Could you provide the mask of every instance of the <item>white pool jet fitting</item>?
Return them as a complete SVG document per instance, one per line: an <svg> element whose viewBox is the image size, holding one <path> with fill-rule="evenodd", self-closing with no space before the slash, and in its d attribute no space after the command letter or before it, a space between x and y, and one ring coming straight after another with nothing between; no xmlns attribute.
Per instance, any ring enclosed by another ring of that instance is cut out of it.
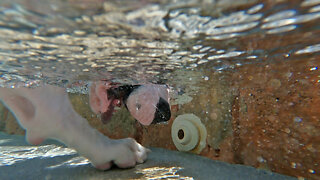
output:
<svg viewBox="0 0 320 180"><path fill-rule="evenodd" d="M201 152L206 145L206 140L207 132L205 127L201 122L201 121L198 117L193 114L185 114L183 115L179 115L174 121L171 128L171 133L172 139L176 147L179 151L189 151L197 154Z"/></svg>

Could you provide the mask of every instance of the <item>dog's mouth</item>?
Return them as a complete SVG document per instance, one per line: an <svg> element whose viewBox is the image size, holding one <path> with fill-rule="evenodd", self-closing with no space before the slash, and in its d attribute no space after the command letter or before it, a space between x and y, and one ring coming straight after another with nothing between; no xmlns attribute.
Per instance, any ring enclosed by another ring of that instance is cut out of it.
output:
<svg viewBox="0 0 320 180"><path fill-rule="evenodd" d="M142 85L121 85L123 86L119 86L112 88L108 89L107 92L109 98L112 99L110 98L121 100L122 102L126 102L126 101L129 96L133 91L141 86Z"/></svg>
<svg viewBox="0 0 320 180"><path fill-rule="evenodd" d="M110 100L112 101L107 109L107 111L102 113L101 116L101 120L105 125L108 121L109 122L112 117L113 113L116 112L116 107L120 107L122 103L121 104L121 100L117 99L113 99L115 98L111 99L110 97L109 101Z"/></svg>
<svg viewBox="0 0 320 180"><path fill-rule="evenodd" d="M116 112L116 107L120 107L130 94L132 91L138 87L140 86L138 85L130 85L118 86L115 84L113 85L115 86L107 90L108 100L111 101L111 102L106 112L101 113L101 121L105 124L110 121L110 120L112 117L114 112Z"/></svg>
<svg viewBox="0 0 320 180"><path fill-rule="evenodd" d="M101 114L101 121L105 124L110 120L113 114L114 110L114 106L109 106L108 110L105 112Z"/></svg>

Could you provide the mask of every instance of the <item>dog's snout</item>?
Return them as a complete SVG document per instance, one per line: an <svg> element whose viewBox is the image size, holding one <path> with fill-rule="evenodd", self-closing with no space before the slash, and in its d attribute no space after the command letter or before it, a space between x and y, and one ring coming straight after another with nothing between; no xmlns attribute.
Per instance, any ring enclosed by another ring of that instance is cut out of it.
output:
<svg viewBox="0 0 320 180"><path fill-rule="evenodd" d="M157 103L156 108L157 106L154 118L152 124L154 124L167 121L171 118L171 112L169 103L167 101L160 97L158 104Z"/></svg>

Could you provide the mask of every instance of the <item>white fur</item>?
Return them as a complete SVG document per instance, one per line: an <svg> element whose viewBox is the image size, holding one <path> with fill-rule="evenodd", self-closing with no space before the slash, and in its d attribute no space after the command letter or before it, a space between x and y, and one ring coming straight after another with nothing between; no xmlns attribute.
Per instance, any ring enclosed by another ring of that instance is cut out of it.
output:
<svg viewBox="0 0 320 180"><path fill-rule="evenodd" d="M147 159L147 154L150 150L142 146L133 139L129 138L118 140L110 139L91 127L86 120L74 111L64 88L57 87L49 85L32 89L30 88L18 88L14 89L4 88L0 88L0 99L14 114L22 127L26 130L26 138L29 143L34 144L39 144L44 140L48 138L52 138L60 141L64 143L68 146L77 150L78 153L89 159L96 168L106 170L104 169L109 169L113 162L118 166L122 168L133 167L137 163L142 163Z"/></svg>

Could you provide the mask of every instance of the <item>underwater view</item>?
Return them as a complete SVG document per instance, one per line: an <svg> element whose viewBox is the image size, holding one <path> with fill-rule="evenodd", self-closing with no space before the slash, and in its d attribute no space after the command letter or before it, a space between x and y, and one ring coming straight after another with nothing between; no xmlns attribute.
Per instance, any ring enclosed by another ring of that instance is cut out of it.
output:
<svg viewBox="0 0 320 180"><path fill-rule="evenodd" d="M0 0L0 102L0 179L300 179L320 179L320 0L80 0Z"/></svg>

